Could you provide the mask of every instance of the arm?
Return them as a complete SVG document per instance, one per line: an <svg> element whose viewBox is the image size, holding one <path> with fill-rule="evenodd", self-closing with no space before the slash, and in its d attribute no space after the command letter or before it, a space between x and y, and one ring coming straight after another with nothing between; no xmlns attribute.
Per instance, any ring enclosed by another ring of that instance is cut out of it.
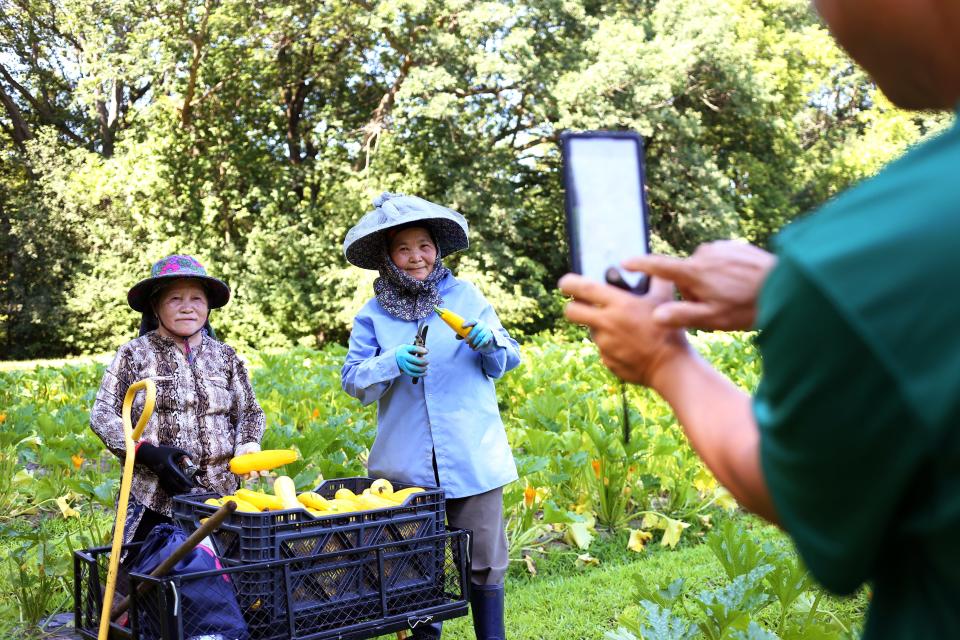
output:
<svg viewBox="0 0 960 640"><path fill-rule="evenodd" d="M397 349L393 348L382 352L369 317L356 316L350 338L349 347L341 373L341 384L344 391L350 395L360 400L363 405L367 405L378 400L390 387L395 379L401 375L396 356Z"/></svg>
<svg viewBox="0 0 960 640"><path fill-rule="evenodd" d="M684 259L659 255L641 256L624 261L625 268L669 280L676 285L683 299L679 301L666 301L655 310L654 319L664 325L675 327L694 327L710 330L747 330L753 328L756 318L756 300L769 272L776 264L776 256L746 243L735 241L718 241L699 246L691 257Z"/></svg>
<svg viewBox="0 0 960 640"><path fill-rule="evenodd" d="M568 273L560 282L561 291L576 298L567 306L566 315L570 320L590 327L605 364L624 380L649 386L662 395L674 410L691 444L717 478L744 507L772 521L777 520L760 466L759 431L752 414L750 398L703 361L689 345L682 330L663 326L653 319L653 310L674 297L671 284L657 278L653 279L649 295L639 296Z"/></svg>
<svg viewBox="0 0 960 640"><path fill-rule="evenodd" d="M129 350L125 346L120 348L105 372L93 406L90 413L90 424L91 428L111 452L123 459L126 448L121 411L124 397L129 387L135 380Z"/></svg>
<svg viewBox="0 0 960 640"><path fill-rule="evenodd" d="M485 303L478 322L485 324L492 334L487 346L476 349L480 356L482 369L487 376L494 379L500 378L507 372L517 367L521 361L519 346L502 325L492 305ZM467 338L468 344L474 334L480 332L475 329Z"/></svg>
<svg viewBox="0 0 960 640"><path fill-rule="evenodd" d="M743 507L775 524L779 523L763 474L760 461L760 433L753 411L750 396L738 388L704 361L691 348L689 354L660 368L651 386L670 404L694 449L721 484L729 490Z"/></svg>
<svg viewBox="0 0 960 640"><path fill-rule="evenodd" d="M235 432L235 454L249 452L253 447L247 446L244 450L240 451L241 446L256 444L257 451L265 429L265 414L256 399L246 367L235 352L231 353L231 392L232 398L231 417Z"/></svg>

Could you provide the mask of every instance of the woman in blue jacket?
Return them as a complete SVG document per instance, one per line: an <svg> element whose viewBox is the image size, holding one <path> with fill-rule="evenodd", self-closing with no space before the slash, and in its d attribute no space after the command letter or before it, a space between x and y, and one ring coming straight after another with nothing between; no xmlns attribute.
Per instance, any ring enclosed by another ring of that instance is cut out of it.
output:
<svg viewBox="0 0 960 640"><path fill-rule="evenodd" d="M519 345L506 332L489 302L472 284L455 278L441 259L468 246L468 225L460 213L413 196L385 193L374 201L375 210L366 214L347 234L343 248L348 261L358 267L377 270L381 276L374 282L374 296L354 318L349 347L341 375L343 389L365 405L378 401L378 433L368 458L369 475L424 486L440 486L445 490L447 518L450 526L472 530L471 605L477 639L505 639L503 619L503 581L509 561L503 521L502 487L518 477L497 404L494 381L520 363ZM448 308L468 319L469 335L462 341L434 312L434 306ZM440 624L413 629L415 638L440 638ZM414 345L415 337L428 326L426 347Z"/></svg>

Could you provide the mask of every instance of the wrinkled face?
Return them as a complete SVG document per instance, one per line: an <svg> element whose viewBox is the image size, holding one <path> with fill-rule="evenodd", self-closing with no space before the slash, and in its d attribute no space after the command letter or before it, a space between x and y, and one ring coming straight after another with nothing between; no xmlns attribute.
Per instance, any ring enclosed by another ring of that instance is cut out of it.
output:
<svg viewBox="0 0 960 640"><path fill-rule="evenodd" d="M952 0L815 0L814 4L838 42L873 78L891 101L904 108L954 108L960 96L960 3Z"/></svg>
<svg viewBox="0 0 960 640"><path fill-rule="evenodd" d="M184 279L176 282L161 292L154 305L154 310L162 322L161 331L164 329L182 337L191 335L200 330L206 322L209 312L206 292L197 280Z"/></svg>
<svg viewBox="0 0 960 640"><path fill-rule="evenodd" d="M420 227L410 227L400 231L390 240L389 247L390 258L397 267L413 278L420 281L426 279L433 270L437 255L437 249L428 231Z"/></svg>

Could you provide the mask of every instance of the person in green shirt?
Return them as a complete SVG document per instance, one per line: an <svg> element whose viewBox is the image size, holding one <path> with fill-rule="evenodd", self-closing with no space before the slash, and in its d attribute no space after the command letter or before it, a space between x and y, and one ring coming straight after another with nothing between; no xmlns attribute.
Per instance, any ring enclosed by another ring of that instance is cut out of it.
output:
<svg viewBox="0 0 960 640"><path fill-rule="evenodd" d="M670 403L698 455L744 507L784 527L812 572L830 590L848 594L867 581L873 586L865 638L960 638L960 298L953 293L960 281L960 124L945 133L914 149L879 173L781 232L774 242L775 256L743 243L723 242L703 246L687 259L651 256L627 260L625 267L653 275L649 294L640 297L569 273L560 282L561 290L575 299L565 310L569 320L589 326L606 365L621 378L652 387ZM836 37L895 103L906 108L955 108L960 100L960 4L954 0L820 0L815 4ZM683 327L714 329L756 329L765 371L754 397L748 396L704 362L688 344Z"/></svg>

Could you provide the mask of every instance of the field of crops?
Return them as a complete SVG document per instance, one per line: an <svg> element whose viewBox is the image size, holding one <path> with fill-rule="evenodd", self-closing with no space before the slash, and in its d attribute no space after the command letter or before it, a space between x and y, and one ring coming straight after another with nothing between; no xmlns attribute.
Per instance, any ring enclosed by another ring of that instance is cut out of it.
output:
<svg viewBox="0 0 960 640"><path fill-rule="evenodd" d="M617 585L616 603L628 592L629 603L610 613L592 637L614 639L852 637L861 621L863 598L841 602L822 596L781 534L753 535L730 495L715 482L690 449L667 406L644 389L621 386L601 364L591 343L546 335L524 344L524 365L498 382L498 396L522 478L504 491L513 580L528 585L559 576L577 579L615 564L640 572L650 557L696 547L707 549L721 568L704 580L689 579L697 571L679 571L652 585L646 577L632 588ZM0 636L38 638L38 627L52 613L69 609L72 601L72 550L104 544L110 533L121 468L88 428L88 415L104 368L98 363L0 372L0 523L4 560L0 568ZM283 469L302 491L315 486L320 479L364 474L364 461L375 432L374 407L364 408L340 390L339 375L344 349L333 347L320 351L301 349L278 354L249 354L254 387L268 419L263 448L296 448L301 458ZM754 388L760 372L759 357L746 336L708 336L695 339L703 354L745 388ZM624 406L629 407L630 442L624 442Z"/></svg>

